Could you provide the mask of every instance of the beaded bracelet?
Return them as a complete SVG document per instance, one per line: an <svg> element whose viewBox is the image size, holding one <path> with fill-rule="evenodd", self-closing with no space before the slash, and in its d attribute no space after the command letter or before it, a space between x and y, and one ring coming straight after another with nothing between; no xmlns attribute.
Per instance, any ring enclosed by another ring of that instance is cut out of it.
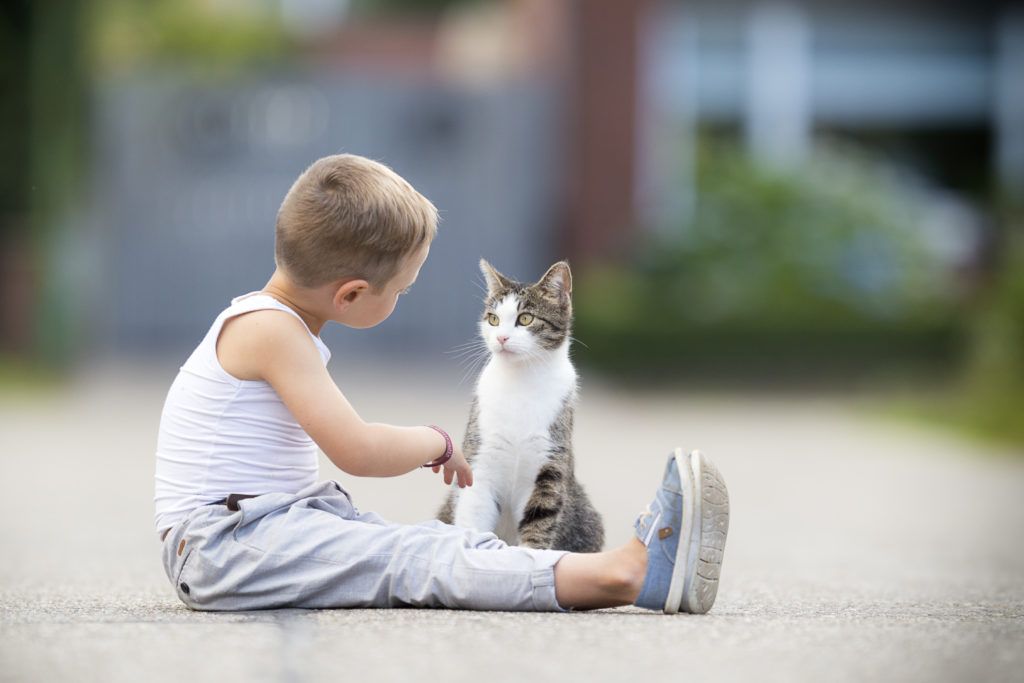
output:
<svg viewBox="0 0 1024 683"><path fill-rule="evenodd" d="M435 430L444 437L446 444L446 449L444 454L440 458L435 461L427 463L422 467L430 468L440 466L446 463L453 456L453 444L449 435L441 428L435 425L426 425L430 428Z"/></svg>

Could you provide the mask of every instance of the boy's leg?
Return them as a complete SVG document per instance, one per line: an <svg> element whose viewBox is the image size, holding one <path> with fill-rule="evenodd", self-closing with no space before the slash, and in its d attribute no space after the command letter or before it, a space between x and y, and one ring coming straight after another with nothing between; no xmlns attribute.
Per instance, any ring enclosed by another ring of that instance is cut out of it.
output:
<svg viewBox="0 0 1024 683"><path fill-rule="evenodd" d="M394 525L371 513L360 514L337 485L329 483L293 496L270 494L241 502L238 513L221 506L203 507L170 532L164 544L165 567L183 602L197 610L243 610L285 607L309 608L414 606L504 610L556 610L554 566L566 553L507 546L493 535L431 522L420 525Z"/></svg>
<svg viewBox="0 0 1024 683"><path fill-rule="evenodd" d="M641 591L647 567L647 550L639 540L634 538L622 547L608 552L569 554L562 558L555 567L555 587L558 604L568 609L594 609L634 604Z"/></svg>
<svg viewBox="0 0 1024 683"><path fill-rule="evenodd" d="M274 494L242 502L242 511L232 513L219 505L202 508L170 531L164 545L165 567L183 602L196 609L235 610L286 607L442 606L475 609L528 610L586 609L631 604L672 612L705 612L714 604L729 518L729 503L724 481L710 461L697 451L685 456L678 450L670 459L656 498L636 522L636 539L608 553L574 554L507 546L492 535L433 522L414 526L391 524L370 513L360 515L337 484L323 484L323 490L289 496Z"/></svg>
<svg viewBox="0 0 1024 683"><path fill-rule="evenodd" d="M590 608L629 604L670 612L706 613L716 599L721 565L729 523L729 501L724 479L708 458L698 451L685 454L678 448L669 459L656 498L635 523L636 538L614 552L589 555L569 555L561 560L554 571L558 602L565 607Z"/></svg>

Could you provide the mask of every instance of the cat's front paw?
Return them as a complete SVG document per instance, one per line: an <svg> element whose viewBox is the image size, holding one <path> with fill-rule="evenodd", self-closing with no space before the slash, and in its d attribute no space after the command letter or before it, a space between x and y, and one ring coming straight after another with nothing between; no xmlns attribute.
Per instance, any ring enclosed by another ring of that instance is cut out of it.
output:
<svg viewBox="0 0 1024 683"><path fill-rule="evenodd" d="M486 495L482 495L482 491L475 488L460 490L456 498L454 514L454 524L461 527L475 529L481 531L494 531L498 522L499 512L496 504Z"/></svg>

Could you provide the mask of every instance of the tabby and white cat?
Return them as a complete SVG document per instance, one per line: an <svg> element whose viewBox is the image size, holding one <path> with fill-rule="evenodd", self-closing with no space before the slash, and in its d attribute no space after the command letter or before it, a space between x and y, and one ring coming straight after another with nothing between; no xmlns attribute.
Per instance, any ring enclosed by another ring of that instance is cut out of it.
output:
<svg viewBox="0 0 1024 683"><path fill-rule="evenodd" d="M452 489L438 516L444 522L494 532L509 544L584 552L599 552L604 542L603 522L575 477L572 445L573 415L577 392L577 374L569 356L571 316L571 272L566 262L555 263L537 283L528 285L508 279L482 260L480 266L489 287L480 332L491 357L478 378L462 451L474 469L474 486Z"/></svg>

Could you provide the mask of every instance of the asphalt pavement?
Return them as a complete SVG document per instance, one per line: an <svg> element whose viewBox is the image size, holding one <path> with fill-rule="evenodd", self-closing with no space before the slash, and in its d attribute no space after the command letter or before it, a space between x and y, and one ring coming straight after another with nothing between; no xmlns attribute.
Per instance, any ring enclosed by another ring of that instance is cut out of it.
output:
<svg viewBox="0 0 1024 683"><path fill-rule="evenodd" d="M0 681L165 682L361 681L706 681L1024 681L1024 454L883 417L844 396L743 395L627 390L584 376L575 434L579 476L605 519L609 547L629 539L632 520L652 496L668 453L675 445L705 450L726 477L732 500L732 520L718 601L708 616L667 616L633 608L557 615L433 610L290 610L225 614L191 612L177 601L162 571L152 519L153 450L163 395L173 376L173 366L102 363L65 386L0 394ZM403 424L443 423L461 437L470 387L421 369L394 366L335 370L347 395L365 419ZM430 518L444 496L441 479L426 470L389 480L355 480L323 463L320 477L341 479L360 507L406 523Z"/></svg>

